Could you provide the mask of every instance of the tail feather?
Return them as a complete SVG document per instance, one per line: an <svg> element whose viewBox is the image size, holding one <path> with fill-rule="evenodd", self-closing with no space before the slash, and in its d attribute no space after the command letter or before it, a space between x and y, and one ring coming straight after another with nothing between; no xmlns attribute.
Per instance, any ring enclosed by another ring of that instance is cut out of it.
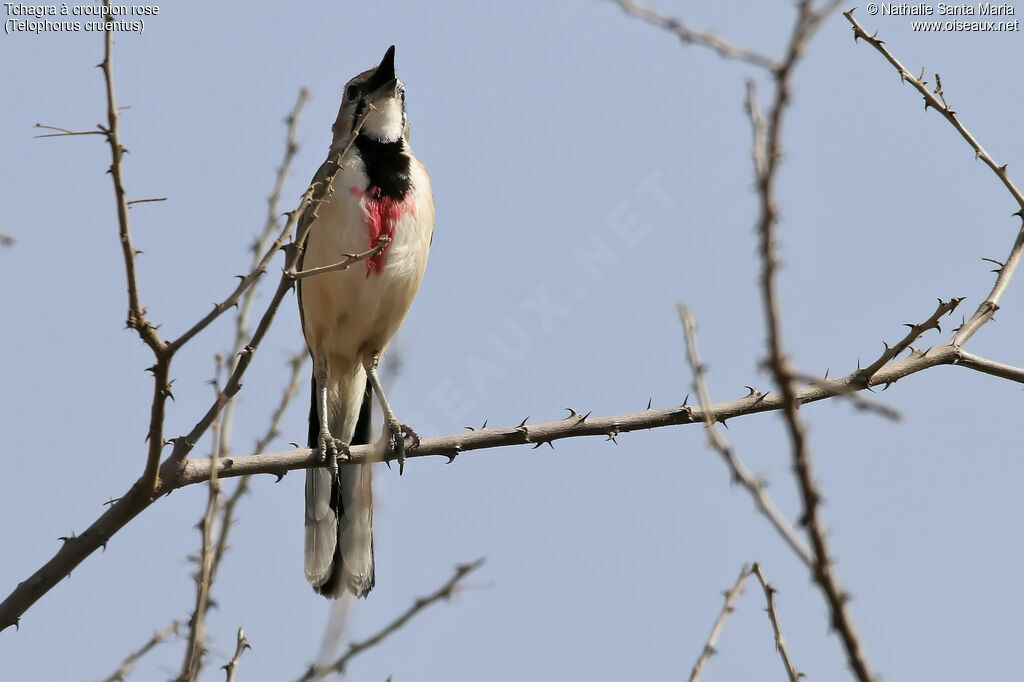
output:
<svg viewBox="0 0 1024 682"><path fill-rule="evenodd" d="M306 473L306 519L305 566L307 578L317 592L329 598L337 598L347 589L358 597L365 597L375 584L372 527L372 497L371 464L340 467L338 480L332 482L330 472L324 468L308 469ZM349 442L352 446L371 443L371 428L372 395L370 384L366 382L359 408L359 415ZM310 447L318 447L320 426L317 408L316 382L314 377L310 410L308 443ZM343 438L343 417L331 414L331 434Z"/></svg>

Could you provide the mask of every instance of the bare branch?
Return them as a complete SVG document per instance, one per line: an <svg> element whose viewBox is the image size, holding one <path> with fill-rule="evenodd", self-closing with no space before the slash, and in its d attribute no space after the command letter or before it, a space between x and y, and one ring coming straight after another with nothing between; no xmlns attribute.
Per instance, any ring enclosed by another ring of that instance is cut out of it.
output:
<svg viewBox="0 0 1024 682"><path fill-rule="evenodd" d="M803 523L810 537L814 559L812 572L828 603L833 625L840 635L851 669L861 682L872 682L876 679L868 664L859 635L846 607L848 599L835 574L820 512L821 495L814 481L812 460L806 441L806 429L797 412L799 402L793 371L785 354L781 328L781 308L777 291L776 274L778 267L775 229L779 218L775 200L776 173L781 155L782 130L790 98L790 77L805 49L807 41L823 17L813 11L810 0L799 0L798 15L782 65L775 73L775 98L768 117L762 150L754 152L764 158L764 168L755 168L760 206L758 228L762 266L761 289L768 336L768 365L782 394L783 402L782 410L792 446L794 467L804 507Z"/></svg>
<svg viewBox="0 0 1024 682"><path fill-rule="evenodd" d="M742 61L773 72L779 67L778 63L769 57L728 42L711 32L701 32L690 28L678 19L667 17L650 8L632 0L613 0L628 14L655 26L672 32L684 43L697 45L709 48L723 58Z"/></svg>
<svg viewBox="0 0 1024 682"><path fill-rule="evenodd" d="M243 652L247 649L252 649L251 645L245 636L243 628L239 627L237 634L236 650L234 655L229 663L221 667L226 671L226 682L235 682L235 677L241 658Z"/></svg>
<svg viewBox="0 0 1024 682"><path fill-rule="evenodd" d="M854 390L845 394L841 394L836 397L849 402L859 411L872 413L894 422L902 421L903 416L900 411L890 406L871 399ZM794 378L799 381L816 386L820 381L808 373L794 372Z"/></svg>
<svg viewBox="0 0 1024 682"><path fill-rule="evenodd" d="M724 593L725 599L723 607L715 621L706 643L690 674L689 682L697 682L700 677L707 662L716 652L715 646L723 628L727 616L733 612L736 599L743 593L746 580L751 573L751 567L745 564L742 569L737 580L731 589Z"/></svg>
<svg viewBox="0 0 1024 682"><path fill-rule="evenodd" d="M59 132L48 134L42 134L34 136L35 139L44 138L74 136L89 135L107 135L107 131L101 128L96 130L80 131L73 131L68 129L36 123L33 127L41 129L58 131Z"/></svg>
<svg viewBox="0 0 1024 682"><path fill-rule="evenodd" d="M686 305L679 305L678 309L683 325L688 353L688 360L694 376L693 387L705 416L706 432L710 446L722 456L730 470L733 481L741 484L753 498L758 509L772 524L778 533L804 562L807 566L813 566L814 558L810 550L768 493L765 485L752 474L726 441L717 427L711 407L710 397L704 377L704 367L700 360L696 335L696 325ZM756 402L764 398L762 394L754 392L747 399Z"/></svg>
<svg viewBox="0 0 1024 682"><path fill-rule="evenodd" d="M460 582L469 574L481 566L485 562L482 558L470 563L457 566L454 575L435 592L427 596L416 599L411 607L373 636L360 642L353 642L346 653L329 666L313 666L300 678L299 682L321 678L333 673L342 674L352 658L379 643L409 622L414 616L436 602L449 599L455 592Z"/></svg>
<svg viewBox="0 0 1024 682"><path fill-rule="evenodd" d="M179 622L175 620L164 631L155 633L140 649L128 655L119 668L109 676L102 681L104 682L124 682L136 663L146 654L158 645L173 635L178 635Z"/></svg>
<svg viewBox="0 0 1024 682"><path fill-rule="evenodd" d="M292 273L289 274L294 280L299 280L318 275L347 269L352 265L358 262L371 259L382 252L391 243L391 238L385 235L377 237L377 244L371 249L365 252L358 254L342 254L346 257L341 261L328 265Z"/></svg>
<svg viewBox="0 0 1024 682"><path fill-rule="evenodd" d="M752 570L760 582L764 592L767 604L766 610L773 628L777 651L780 655L790 682L798 682L801 675L793 664L785 644L785 640L782 634L775 603L775 595L776 591L768 582L761 569L759 563L754 562Z"/></svg>
<svg viewBox="0 0 1024 682"><path fill-rule="evenodd" d="M1022 219L1022 224L1009 255L998 270L996 281L991 291L972 316L958 331L950 343L956 346L963 346L980 327L990 320L999 307L999 303L1019 265L1024 252L1024 195L1011 179L1005 165L999 165L958 118L957 113L947 105L939 87L936 92L929 91L922 79L915 76L906 69L875 35L869 35L853 16L853 9L842 13L852 26L855 40L862 39L877 50L898 72L903 82L909 83L924 97L926 110L930 106L947 120L975 152L975 158L983 161L999 179L1018 205L1018 211L1014 214Z"/></svg>
<svg viewBox="0 0 1024 682"><path fill-rule="evenodd" d="M206 616L211 603L210 593L212 588L215 552L214 538L216 534L216 527L222 504L221 486L215 471L211 470L207 503L199 525L201 541L200 552L194 559L198 566L196 576L196 596L193 612L189 622L188 643L181 672L177 678L178 682L196 682L202 668L206 652ZM213 426L212 436L211 463L216 466L220 459L219 447L222 441L220 434L221 423L218 419ZM214 379L212 383L216 397L220 395L219 378L224 367L222 356L216 355Z"/></svg>
<svg viewBox="0 0 1024 682"><path fill-rule="evenodd" d="M546 443L565 438L599 436L604 439L632 431L706 422L709 418L717 422L742 416L783 409L782 395L773 393L755 400L750 397L712 405L706 409L690 406L605 417L591 416L583 422L562 420L542 424L483 429L423 440L418 448L413 448L411 439L406 445L408 458L441 456L451 460L463 452L515 445ZM107 507L106 511L83 532L63 542L57 552L26 580L18 584L0 604L0 629L17 625L22 614L93 552L103 546L117 531L152 504L156 498L140 496L131 491ZM887 364L871 380L868 386L884 386L921 371L941 365L957 365L965 358L963 366L1024 383L1024 370L973 356L951 346L942 346ZM284 475L287 471L322 466L318 455L308 448L297 448L289 451L222 458L218 464L218 477L225 478L256 474ZM168 460L161 469L161 493L207 481L210 476L210 460L183 459L180 463ZM866 388L853 386L857 371L843 377L803 387L795 393L799 404L815 402ZM352 460L339 461L342 465L381 460L373 445L352 447ZM394 460L394 453L386 453L384 460Z"/></svg>
<svg viewBox="0 0 1024 682"><path fill-rule="evenodd" d="M960 350L957 354L957 359L956 364L967 368L1020 383L1024 383L1024 369L1006 364L994 361Z"/></svg>
<svg viewBox="0 0 1024 682"><path fill-rule="evenodd" d="M941 332L940 321L942 317L952 313L963 299L962 297L943 301L939 298L937 308L925 322L919 324L905 323L910 330L901 340L891 347L886 344L885 352L873 363L861 371L862 380L866 383L880 368L898 356L927 331L931 329L935 329Z"/></svg>

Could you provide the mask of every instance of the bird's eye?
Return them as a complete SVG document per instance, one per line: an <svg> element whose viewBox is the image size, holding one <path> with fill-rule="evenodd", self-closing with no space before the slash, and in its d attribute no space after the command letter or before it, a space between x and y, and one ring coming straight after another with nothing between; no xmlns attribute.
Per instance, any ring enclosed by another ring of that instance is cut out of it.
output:
<svg viewBox="0 0 1024 682"><path fill-rule="evenodd" d="M352 101L356 99L359 95L359 88L356 84L352 84L347 87L345 96L347 101Z"/></svg>

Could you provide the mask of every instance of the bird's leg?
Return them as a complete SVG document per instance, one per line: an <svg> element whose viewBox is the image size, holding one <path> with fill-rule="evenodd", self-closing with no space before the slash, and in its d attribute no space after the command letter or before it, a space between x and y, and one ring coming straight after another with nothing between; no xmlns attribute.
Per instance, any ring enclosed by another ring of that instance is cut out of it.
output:
<svg viewBox="0 0 1024 682"><path fill-rule="evenodd" d="M381 406L384 417L383 431L382 436L388 438L392 443L399 465L400 476L404 470L405 454L404 436L407 435L412 438L414 448L419 446L420 439L417 433L410 427L398 421L384 393L378 374L378 368L380 356L380 352L374 352L370 362L366 369L368 378Z"/></svg>
<svg viewBox="0 0 1024 682"><path fill-rule="evenodd" d="M321 458L330 472L333 480L337 477L339 469L337 461L339 451L346 456L350 456L348 445L333 437L328 426L329 417L327 387L328 382L326 362L316 361L315 366L315 376L317 392L317 410L320 427L318 442Z"/></svg>

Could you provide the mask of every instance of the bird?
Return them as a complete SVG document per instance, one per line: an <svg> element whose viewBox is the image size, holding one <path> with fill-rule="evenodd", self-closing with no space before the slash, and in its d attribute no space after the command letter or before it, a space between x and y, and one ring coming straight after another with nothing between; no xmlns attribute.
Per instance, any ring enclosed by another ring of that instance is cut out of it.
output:
<svg viewBox="0 0 1024 682"><path fill-rule="evenodd" d="M406 436L414 447L420 441L414 430L396 419L377 374L380 360L408 313L423 279L433 235L435 209L429 174L410 149L404 85L394 71L395 46L391 45L378 65L350 79L344 89L328 158L314 176L313 184L329 182L322 200L302 212L297 234L306 234L298 267L300 272L344 262L349 255L379 251L352 266L297 279L297 291L303 334L313 363L308 446L318 450L324 466L307 468L305 484L305 576L317 593L332 599L349 592L364 598L375 585L371 462L338 467L338 457L348 455L350 445L371 444L372 397L375 393L383 413L383 427L376 459L393 452L404 469Z"/></svg>

